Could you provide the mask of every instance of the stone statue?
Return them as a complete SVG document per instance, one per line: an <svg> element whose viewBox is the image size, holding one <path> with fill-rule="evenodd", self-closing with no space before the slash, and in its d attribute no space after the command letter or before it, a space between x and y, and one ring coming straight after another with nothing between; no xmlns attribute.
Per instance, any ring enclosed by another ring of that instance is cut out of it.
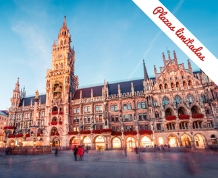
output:
<svg viewBox="0 0 218 178"><path fill-rule="evenodd" d="M35 99L38 99L39 94L38 89L35 93Z"/></svg>

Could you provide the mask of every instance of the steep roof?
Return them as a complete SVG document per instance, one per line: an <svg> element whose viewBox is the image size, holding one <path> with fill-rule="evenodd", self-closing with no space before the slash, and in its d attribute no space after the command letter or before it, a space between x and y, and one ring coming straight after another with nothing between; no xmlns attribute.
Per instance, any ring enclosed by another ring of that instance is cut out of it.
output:
<svg viewBox="0 0 218 178"><path fill-rule="evenodd" d="M131 83L133 83L134 89L135 92L139 91L143 91L143 80L145 79L139 79L137 80L124 81L122 82L112 83L108 82L108 94L111 95L118 94L118 84L120 84L120 87L121 93L131 92ZM80 91L82 91L82 98L87 98L91 97L91 89L93 89L93 97L100 96L102 96L102 89L103 85L99 85L101 86L95 86L91 87L83 88L76 90L75 94L73 98L74 99L80 99ZM155 80L155 78L151 78L151 80Z"/></svg>
<svg viewBox="0 0 218 178"><path fill-rule="evenodd" d="M19 105L19 106L23 106L23 102L24 102L24 106L27 106L31 105L31 101L32 99L32 104L34 104L34 100L35 96L29 96L31 97L26 97L22 99ZM41 104L45 104L46 102L46 95L45 94L43 95L39 95L38 99L39 97L39 101L41 98Z"/></svg>
<svg viewBox="0 0 218 178"><path fill-rule="evenodd" d="M0 115L6 116L7 118L8 114L4 113L6 112L0 111Z"/></svg>

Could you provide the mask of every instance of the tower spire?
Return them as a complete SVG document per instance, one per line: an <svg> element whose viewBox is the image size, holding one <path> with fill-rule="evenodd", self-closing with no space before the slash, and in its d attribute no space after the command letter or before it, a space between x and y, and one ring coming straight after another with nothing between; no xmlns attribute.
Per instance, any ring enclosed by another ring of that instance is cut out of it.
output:
<svg viewBox="0 0 218 178"><path fill-rule="evenodd" d="M143 60L143 64L144 74L144 79L145 81L149 79L149 78L146 67L144 62L144 58Z"/></svg>
<svg viewBox="0 0 218 178"><path fill-rule="evenodd" d="M64 16L64 18L63 27L67 27L66 20L66 16Z"/></svg>
<svg viewBox="0 0 218 178"><path fill-rule="evenodd" d="M19 92L20 92L20 90L19 85L20 87L19 82L19 78L18 76L17 82L16 82L14 91Z"/></svg>

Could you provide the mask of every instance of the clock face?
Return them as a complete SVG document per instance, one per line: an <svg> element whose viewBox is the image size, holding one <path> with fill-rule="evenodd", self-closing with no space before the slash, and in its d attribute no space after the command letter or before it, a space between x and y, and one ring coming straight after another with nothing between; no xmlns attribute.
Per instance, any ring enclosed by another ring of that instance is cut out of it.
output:
<svg viewBox="0 0 218 178"><path fill-rule="evenodd" d="M62 56L62 54L58 54L58 58L61 58Z"/></svg>

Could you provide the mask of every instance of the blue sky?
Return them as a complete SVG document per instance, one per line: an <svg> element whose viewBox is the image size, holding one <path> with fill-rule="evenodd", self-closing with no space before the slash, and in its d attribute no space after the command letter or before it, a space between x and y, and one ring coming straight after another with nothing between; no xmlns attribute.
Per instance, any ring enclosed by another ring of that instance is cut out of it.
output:
<svg viewBox="0 0 218 178"><path fill-rule="evenodd" d="M142 58L144 58L147 68L149 76L153 76L153 66L156 65L158 70L163 65L162 60L162 51L166 54L167 48L171 51L176 50L179 63L185 63L186 67L188 58L150 19L130 0L67 0L63 1L57 0L0 0L0 59L1 63L0 68L0 79L1 83L0 96L0 109L8 109L10 106L10 100L18 76L20 79L20 87L25 86L28 95L33 95L38 88L40 93L45 93L45 78L46 70L51 68L51 51L54 40L57 40L58 33L63 23L63 18L66 14L67 20L67 24L72 37L72 46L74 46L76 53L75 73L79 76L79 87L83 86L103 83L104 79L109 82L134 78L143 78ZM217 57L218 53L217 40L218 42L218 10L217 12L218 1L214 0L161 0L161 1L212 53ZM193 65L193 69L197 69L197 66Z"/></svg>

